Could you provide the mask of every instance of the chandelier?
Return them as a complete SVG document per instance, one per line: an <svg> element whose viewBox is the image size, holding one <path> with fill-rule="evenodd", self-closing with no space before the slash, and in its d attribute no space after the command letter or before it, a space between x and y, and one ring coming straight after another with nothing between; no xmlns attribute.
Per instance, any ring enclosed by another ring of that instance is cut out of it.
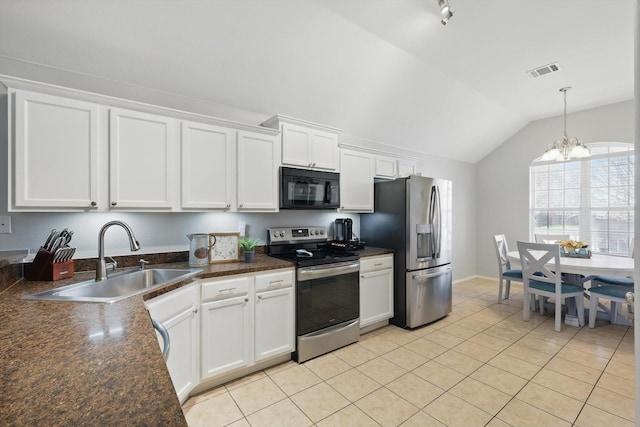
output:
<svg viewBox="0 0 640 427"><path fill-rule="evenodd" d="M557 161L565 161L574 158L580 158L589 157L591 153L581 139L574 138L569 139L567 135L567 109L566 92L572 88L570 87L564 87L559 90L564 93L564 133L562 139L558 139L554 143L549 145L542 156L541 160L546 161L556 160Z"/></svg>

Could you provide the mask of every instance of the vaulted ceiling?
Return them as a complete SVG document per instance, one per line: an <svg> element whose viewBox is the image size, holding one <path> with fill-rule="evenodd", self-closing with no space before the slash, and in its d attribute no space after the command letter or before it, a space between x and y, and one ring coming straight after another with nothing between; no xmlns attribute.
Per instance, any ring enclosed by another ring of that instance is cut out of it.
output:
<svg viewBox="0 0 640 427"><path fill-rule="evenodd" d="M478 161L531 121L563 113L561 86L573 86L568 95L568 112L633 99L634 0L449 0L455 14L446 27L440 24L436 0L33 0L0 0L0 74L8 73L3 64L18 63L58 73L67 72L145 87L207 102L227 105L267 115L284 114L344 129L346 133L386 144L473 163ZM525 72L554 61L560 63L561 71L534 79Z"/></svg>

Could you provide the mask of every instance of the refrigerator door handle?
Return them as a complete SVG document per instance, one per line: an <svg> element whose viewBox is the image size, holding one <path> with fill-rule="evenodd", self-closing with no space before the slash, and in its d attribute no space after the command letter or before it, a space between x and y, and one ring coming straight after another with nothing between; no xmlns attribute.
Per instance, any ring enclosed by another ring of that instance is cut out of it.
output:
<svg viewBox="0 0 640 427"><path fill-rule="evenodd" d="M432 273L412 275L412 279L416 280L417 281L423 281L427 279L443 275L451 271L452 271L452 267L448 267L444 269L440 269L437 271Z"/></svg>
<svg viewBox="0 0 640 427"><path fill-rule="evenodd" d="M431 246L431 250L430 252L433 259L437 258L437 250L436 241L437 237L436 222L437 221L436 217L437 193L437 186L432 186L431 191L430 197L429 210L428 214L429 222L432 227L432 232L430 242Z"/></svg>
<svg viewBox="0 0 640 427"><path fill-rule="evenodd" d="M441 218L442 214L441 210L442 208L441 206L440 191L438 186L435 186L436 194L436 224L434 225L435 231L435 245L434 258L438 259L441 255L442 229L442 223Z"/></svg>

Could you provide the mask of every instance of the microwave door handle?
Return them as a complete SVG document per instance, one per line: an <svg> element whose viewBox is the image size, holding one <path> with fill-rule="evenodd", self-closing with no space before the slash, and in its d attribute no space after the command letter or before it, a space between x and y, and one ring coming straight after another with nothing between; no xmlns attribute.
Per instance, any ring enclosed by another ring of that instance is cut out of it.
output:
<svg viewBox="0 0 640 427"><path fill-rule="evenodd" d="M330 202L332 198L332 194L331 183L330 181L326 181L325 184L325 203L330 203Z"/></svg>

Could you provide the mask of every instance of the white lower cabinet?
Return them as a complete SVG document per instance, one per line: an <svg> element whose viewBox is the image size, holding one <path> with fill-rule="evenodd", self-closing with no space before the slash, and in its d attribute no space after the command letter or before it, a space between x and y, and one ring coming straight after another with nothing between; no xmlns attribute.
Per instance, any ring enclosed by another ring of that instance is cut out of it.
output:
<svg viewBox="0 0 640 427"><path fill-rule="evenodd" d="M263 274L256 277L255 320L255 358L256 362L281 354L294 352L294 315L295 311L294 302L293 272L283 272L279 273Z"/></svg>
<svg viewBox="0 0 640 427"><path fill-rule="evenodd" d="M254 273L202 280L202 301L201 372L203 380L246 368L271 358L289 354L294 351L294 269L286 269L268 273Z"/></svg>
<svg viewBox="0 0 640 427"><path fill-rule="evenodd" d="M393 255L385 255L361 258L360 277L360 327L363 328L379 322L385 321L393 317L393 286L394 282L393 273Z"/></svg>
<svg viewBox="0 0 640 427"><path fill-rule="evenodd" d="M250 277L236 277L231 279L213 280L202 280L202 313L201 368L202 380L250 365L252 361L252 351L251 347L252 335L253 305L249 298Z"/></svg>
<svg viewBox="0 0 640 427"><path fill-rule="evenodd" d="M152 319L159 322L167 329L170 340L170 350L166 363L175 389L180 401L184 402L188 397L190 392L199 383L199 374L198 365L200 344L199 339L199 316L198 311L200 299L200 292L199 283L193 283L147 301L146 306ZM162 349L163 343L162 339L158 333L159 344Z"/></svg>

